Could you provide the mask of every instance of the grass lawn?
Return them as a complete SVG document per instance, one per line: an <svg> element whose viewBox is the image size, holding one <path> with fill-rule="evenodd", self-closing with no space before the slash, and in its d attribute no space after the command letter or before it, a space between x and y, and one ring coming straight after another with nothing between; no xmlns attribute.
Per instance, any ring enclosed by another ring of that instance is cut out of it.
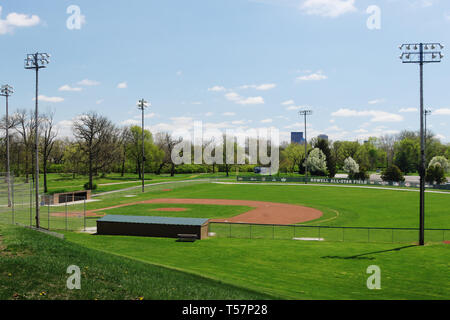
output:
<svg viewBox="0 0 450 320"><path fill-rule="evenodd" d="M23 228L0 225L0 300L17 299L15 300L30 299L50 300L59 299L103 300L118 299L122 300L147 299L169 300L174 299L274 299L267 295L202 277L109 254L86 248L76 244ZM81 270L81 290L68 290L66 286L67 277L71 276L65 272L70 265L78 265Z"/></svg>
<svg viewBox="0 0 450 320"><path fill-rule="evenodd" d="M89 247L142 261L176 268L182 265L186 271L270 295L279 296L285 299L450 299L450 286L449 262L450 246L441 244L423 247L400 245L346 243L315 243L275 240L209 239L190 244L176 242L172 239L99 236L82 234L66 233L68 240ZM378 265L382 271L381 290L367 290L366 283L368 276L365 270L372 265Z"/></svg>

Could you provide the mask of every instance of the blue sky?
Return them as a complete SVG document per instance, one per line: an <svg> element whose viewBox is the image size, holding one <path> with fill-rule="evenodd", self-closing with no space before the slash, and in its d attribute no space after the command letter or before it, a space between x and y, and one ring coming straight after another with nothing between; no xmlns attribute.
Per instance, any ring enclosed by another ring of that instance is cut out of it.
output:
<svg viewBox="0 0 450 320"><path fill-rule="evenodd" d="M170 131L184 126L189 128L194 122L201 119L210 129L276 127L281 131L281 140L289 140L289 131L303 131L303 124L297 112L306 106L315 112L310 121L309 137L324 133L335 139L352 140L398 132L404 129L417 130L419 126L419 97L418 66L401 64L399 45L405 42L439 42L450 45L450 2L443 0L240 0L93 1L16 0L0 2L0 38L2 45L0 52L0 84L10 84L16 89L11 101L11 109L33 109L34 83L33 73L22 68L26 53L47 52L52 55L50 66L40 74L41 111L53 110L61 135L69 135L71 122L78 115L93 110L106 115L118 125L138 124L140 114L135 105L138 99L144 98L152 102L146 122L152 131ZM429 127L445 142L450 142L450 71L450 65L446 56L441 64L430 64L425 67L425 104L435 112L429 119ZM82 17L81 30L69 30L65 24L70 15L66 11L70 5L80 6ZM371 30L365 25L370 15L365 11L371 4L381 8L381 29Z"/></svg>

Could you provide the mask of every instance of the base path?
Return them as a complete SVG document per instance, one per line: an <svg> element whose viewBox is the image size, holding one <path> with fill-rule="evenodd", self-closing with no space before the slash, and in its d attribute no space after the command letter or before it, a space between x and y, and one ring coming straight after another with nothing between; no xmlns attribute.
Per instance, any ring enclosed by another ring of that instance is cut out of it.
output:
<svg viewBox="0 0 450 320"><path fill-rule="evenodd" d="M322 217L322 212L316 209L289 204L256 201L238 200L212 199L156 199L131 203L90 211L89 214L91 216L97 212L117 208L140 204L188 204L211 205L243 206L252 207L253 209L237 216L225 219L210 219L211 222L253 223L258 224L284 224L286 225L300 223L318 219Z"/></svg>

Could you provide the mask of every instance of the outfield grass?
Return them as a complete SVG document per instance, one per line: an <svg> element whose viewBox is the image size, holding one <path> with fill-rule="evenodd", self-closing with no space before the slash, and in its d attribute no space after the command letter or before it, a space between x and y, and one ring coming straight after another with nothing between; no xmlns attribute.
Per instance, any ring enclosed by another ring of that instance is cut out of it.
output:
<svg viewBox="0 0 450 320"><path fill-rule="evenodd" d="M0 300L14 299L19 300L26 299L53 300L57 299L106 300L125 300L156 299L160 300L183 299L195 300L200 299L273 299L274 297L202 277L109 254L86 248L76 244L23 228L0 225ZM81 290L67 290L66 282L69 275L65 272L70 265L78 265L81 270Z"/></svg>

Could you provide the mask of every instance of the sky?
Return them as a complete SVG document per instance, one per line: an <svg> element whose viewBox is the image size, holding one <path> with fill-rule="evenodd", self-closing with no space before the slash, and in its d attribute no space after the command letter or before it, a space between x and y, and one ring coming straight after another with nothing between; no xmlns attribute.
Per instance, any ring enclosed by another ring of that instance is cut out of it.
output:
<svg viewBox="0 0 450 320"><path fill-rule="evenodd" d="M60 136L71 136L71 122L83 113L94 111L106 116L118 125L140 125L140 112L135 105L142 97L152 104L146 112L146 128L153 132L172 131L182 127L191 128L195 121L202 121L204 127L218 130L274 127L280 130L280 140L290 140L290 131L303 131L303 119L298 114L299 110L310 109L314 114L308 118L308 137L326 134L333 140L364 140L368 137L419 129L419 65L401 63L399 46L403 43L434 42L450 45L450 2L445 0L169 0L96 1L10 0L0 2L0 84L10 84L16 91L10 99L11 113L18 109L34 109L34 73L24 69L24 60L27 53L42 52L51 54L50 64L40 72L40 111L53 113ZM450 63L444 46L442 63L425 65L425 106L434 112L428 119L428 126L443 142L450 143Z"/></svg>

